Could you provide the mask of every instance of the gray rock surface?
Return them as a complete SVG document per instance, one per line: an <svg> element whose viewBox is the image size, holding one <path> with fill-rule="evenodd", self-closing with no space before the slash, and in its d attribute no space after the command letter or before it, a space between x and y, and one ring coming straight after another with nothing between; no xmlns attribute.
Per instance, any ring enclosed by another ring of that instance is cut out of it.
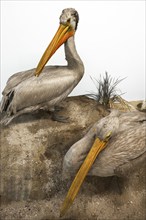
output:
<svg viewBox="0 0 146 220"><path fill-rule="evenodd" d="M2 203L0 211L2 219L10 220L11 219L33 219L37 220L54 219L59 219L59 214L60 208L72 180L65 180L62 176L62 164L63 158L70 146L82 137L93 123L109 113L93 100L83 96L79 97L70 97L60 104L66 108L57 113L65 116L69 116L69 123L61 123L52 121L48 113L43 111L27 115L20 116L13 121L9 126L1 128L1 203ZM87 177L74 203L64 218L65 219L103 219L107 220L112 219L121 219L144 220L146 216L145 209L146 198L145 187L145 166L137 167L136 171L126 178L119 180L120 188L123 194L119 194L119 189L116 180L111 178Z"/></svg>

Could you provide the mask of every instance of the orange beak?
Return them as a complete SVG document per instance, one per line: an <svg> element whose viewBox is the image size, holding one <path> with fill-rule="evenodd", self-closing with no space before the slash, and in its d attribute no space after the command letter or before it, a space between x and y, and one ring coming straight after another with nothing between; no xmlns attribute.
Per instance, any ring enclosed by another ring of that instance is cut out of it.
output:
<svg viewBox="0 0 146 220"><path fill-rule="evenodd" d="M87 174L99 153L105 148L107 143L111 136L111 131L110 133L106 135L106 137L102 140L101 140L98 138L97 137L89 152L83 163L80 168L75 177L72 183L65 199L61 208L60 215L61 218L65 214L72 204L75 198L78 193L81 186Z"/></svg>
<svg viewBox="0 0 146 220"><path fill-rule="evenodd" d="M61 24L60 25L54 37L44 53L35 71L35 75L38 76L39 76L41 72L45 65L52 56L61 45L65 42L66 42L67 39L74 35L75 32L69 24L65 25Z"/></svg>

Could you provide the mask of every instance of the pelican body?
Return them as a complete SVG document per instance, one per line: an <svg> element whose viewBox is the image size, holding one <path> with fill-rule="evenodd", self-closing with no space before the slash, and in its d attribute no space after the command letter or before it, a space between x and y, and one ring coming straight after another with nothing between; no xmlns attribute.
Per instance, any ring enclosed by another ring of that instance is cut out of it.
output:
<svg viewBox="0 0 146 220"><path fill-rule="evenodd" d="M3 92L3 96L1 104L1 112L5 112L6 114L5 118L1 121L5 124L8 124L12 119L24 113L28 113L40 109L46 109L51 112L55 112L55 107L63 100L69 95L74 88L79 82L83 76L84 72L84 68L83 63L78 54L76 50L74 39L74 35L77 28L78 21L79 19L77 11L74 9L70 8L68 9L64 9L60 17L60 25L53 39L46 50L41 59L36 69L34 69L18 73L15 74L8 79L7 84ZM66 66L50 66L44 67L47 62L55 52L64 42L65 46L65 54L68 65ZM60 122L59 117L54 118Z"/></svg>
<svg viewBox="0 0 146 220"><path fill-rule="evenodd" d="M102 140L110 131L111 137L108 142L106 146L100 153L97 157L93 165L88 174L88 175L92 175L104 177L117 175L118 176L125 175L123 171L128 169L128 167L131 168L130 164L137 159L137 162L141 158L145 159L146 155L146 114L142 112L136 111L132 112L122 113L114 109L109 116L103 118L92 126L92 127L84 137L73 145L66 154L64 159L63 168L64 174L75 174L78 170L82 164L95 141L97 137Z"/></svg>
<svg viewBox="0 0 146 220"><path fill-rule="evenodd" d="M135 169L136 165L141 165L144 161L146 157L146 114L139 112L120 113L119 111L113 110L110 115L100 120L99 122L95 123L85 136L71 147L65 156L63 166L63 170L64 176L68 176L74 174L75 177L70 187L62 205L60 212L61 218L71 206L87 174L91 175L104 177L117 175L118 176L122 176L126 175L129 170Z"/></svg>

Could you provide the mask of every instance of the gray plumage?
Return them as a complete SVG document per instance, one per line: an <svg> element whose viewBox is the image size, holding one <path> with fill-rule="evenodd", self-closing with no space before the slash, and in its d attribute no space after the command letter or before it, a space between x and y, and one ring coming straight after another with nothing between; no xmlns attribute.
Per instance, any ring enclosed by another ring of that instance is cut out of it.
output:
<svg viewBox="0 0 146 220"><path fill-rule="evenodd" d="M112 132L111 138L108 143L106 147L97 157L91 169L87 175L92 175L104 177L117 175L118 176L125 174L123 172L129 169L134 165L133 161L138 161L143 163L146 156L146 114L142 112L134 111L136 112L121 113L117 110L113 110L109 116L103 118L92 126L92 127L84 137L73 145L66 154L64 158L63 167L63 172L66 176L70 174L75 174L78 170L87 155L93 144L96 137L102 139L110 132Z"/></svg>
<svg viewBox="0 0 146 220"><path fill-rule="evenodd" d="M7 84L2 94L3 94L1 105L1 112L5 113L3 120L2 118L2 123L7 124L14 118L22 114L31 112L40 109L46 109L52 112L55 108L55 106L68 96L77 84L78 84L82 77L84 72L84 68L83 63L80 58L77 52L75 47L74 36L72 36L66 41L65 46L65 52L66 58L68 65L66 66L49 66L45 67L39 77L34 76L35 69L30 70L18 73L15 74L8 79ZM60 23L65 23L69 19L71 20L76 29L78 21L78 13L72 8L63 10L62 14L60 18Z"/></svg>

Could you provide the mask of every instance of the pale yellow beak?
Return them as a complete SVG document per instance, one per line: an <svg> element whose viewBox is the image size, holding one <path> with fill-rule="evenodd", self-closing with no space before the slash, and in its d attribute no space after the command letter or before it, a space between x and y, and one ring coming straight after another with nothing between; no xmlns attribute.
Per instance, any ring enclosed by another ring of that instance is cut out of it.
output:
<svg viewBox="0 0 146 220"><path fill-rule="evenodd" d="M40 61L39 62L37 67L35 71L35 75L38 76L39 76L41 72L45 65L52 56L61 45L65 42L66 42L67 39L74 35L75 32L69 24L65 25L60 24L60 25L54 37L44 53Z"/></svg>
<svg viewBox="0 0 146 220"><path fill-rule="evenodd" d="M109 133L105 138L104 140L99 140L101 139L97 138L96 139L88 154L80 168L75 177L72 183L65 199L61 208L60 215L60 217L62 217L70 207L72 204L76 196L79 191L80 188L87 174L95 160L97 156L100 152L101 151L106 147L106 143L107 143L111 135L111 133Z"/></svg>

